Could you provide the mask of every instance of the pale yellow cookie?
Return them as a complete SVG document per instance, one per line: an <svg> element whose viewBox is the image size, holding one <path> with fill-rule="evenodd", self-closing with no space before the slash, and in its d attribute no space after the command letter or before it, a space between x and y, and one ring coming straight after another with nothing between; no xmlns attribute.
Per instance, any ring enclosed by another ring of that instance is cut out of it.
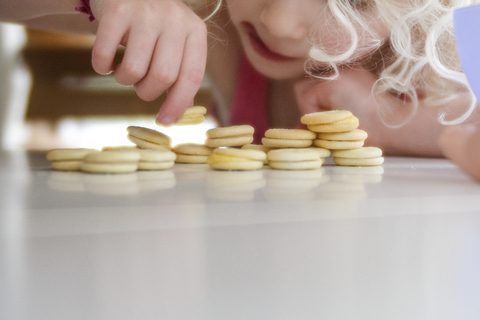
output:
<svg viewBox="0 0 480 320"><path fill-rule="evenodd" d="M140 161L138 164L138 170L152 170L150 171L159 170L164 170L169 169L173 167L175 163L174 161Z"/></svg>
<svg viewBox="0 0 480 320"><path fill-rule="evenodd" d="M138 138L129 134L127 136L128 140L129 140L134 143L138 146L138 148L144 149L159 150L168 150L170 149L170 145L161 145L144 140Z"/></svg>
<svg viewBox="0 0 480 320"><path fill-rule="evenodd" d="M208 157L207 162L211 168L218 170L257 170L262 168L264 164L263 163L267 155L262 151L256 150L250 150L230 148L224 148L222 149L215 149L213 153Z"/></svg>
<svg viewBox="0 0 480 320"><path fill-rule="evenodd" d="M319 153L320 158L325 158L330 156L331 155L331 151L328 149L323 148L314 146L315 147L309 147Z"/></svg>
<svg viewBox="0 0 480 320"><path fill-rule="evenodd" d="M206 163L207 157L213 153L213 149L203 144L193 143L181 143L174 146L173 150L177 155L176 163L191 163L193 164Z"/></svg>
<svg viewBox="0 0 480 320"><path fill-rule="evenodd" d="M301 123L308 125L317 124L323 124L335 122L352 116L352 112L345 110L332 110L328 111L318 112L307 114L301 117Z"/></svg>
<svg viewBox="0 0 480 320"><path fill-rule="evenodd" d="M320 168L323 163L323 159L320 158L320 154L312 148L295 149L289 148L291 149L278 149L269 151L267 155L268 163L269 166L274 169L285 170L311 170Z"/></svg>
<svg viewBox="0 0 480 320"><path fill-rule="evenodd" d="M266 155L272 148L265 146L261 144L248 144L242 146L241 149L254 150L259 150L265 152ZM268 162L268 160L266 158L264 161L264 164L267 164Z"/></svg>
<svg viewBox="0 0 480 320"><path fill-rule="evenodd" d="M125 152L117 151L103 151L99 152L91 153L84 157L84 161L81 166L82 171L97 173L125 173L134 172L138 169L138 165L140 158L140 152L124 151Z"/></svg>
<svg viewBox="0 0 480 320"><path fill-rule="evenodd" d="M343 166L377 166L383 164L385 158L381 157L367 158L350 158L334 157L333 160L335 164Z"/></svg>
<svg viewBox="0 0 480 320"><path fill-rule="evenodd" d="M267 156L265 152L258 150L239 149L235 148L223 148L219 149L214 149L213 154L217 155L230 156L250 160L263 161Z"/></svg>
<svg viewBox="0 0 480 320"><path fill-rule="evenodd" d="M154 144L164 146L171 147L171 138L167 135L155 130L147 128L135 126L128 126L127 131L129 136L138 139Z"/></svg>
<svg viewBox="0 0 480 320"><path fill-rule="evenodd" d="M177 156L175 153L167 149L163 150L154 150L140 149L139 151L140 155L140 160L138 166L138 170L163 170L171 168L174 166L174 162Z"/></svg>
<svg viewBox="0 0 480 320"><path fill-rule="evenodd" d="M242 145L241 149L254 150L258 150L262 151L266 153L272 149L268 147L261 144L248 144L243 146Z"/></svg>
<svg viewBox="0 0 480 320"><path fill-rule="evenodd" d="M315 146L331 150L346 149L356 149L361 148L364 144L364 140L354 141L341 141L323 140L317 139L313 141L313 142Z"/></svg>
<svg viewBox="0 0 480 320"><path fill-rule="evenodd" d="M205 117L203 116L198 116L196 117L181 118L173 125L178 126L194 125L202 123L205 121Z"/></svg>
<svg viewBox="0 0 480 320"><path fill-rule="evenodd" d="M90 153L84 157L84 161L87 162L107 163L128 162L138 162L140 159L140 152L124 151L126 152L114 151L102 151L100 152Z"/></svg>
<svg viewBox="0 0 480 320"><path fill-rule="evenodd" d="M319 153L311 148L306 148L296 149L288 148L286 149L280 149L272 150L267 153L267 159L270 161L299 161L318 160L320 157Z"/></svg>
<svg viewBox="0 0 480 320"><path fill-rule="evenodd" d="M251 134L242 134L244 135L239 135L235 136L219 138L206 138L205 143L208 147L212 148L229 147L242 146L247 144L251 144L253 141L253 135Z"/></svg>
<svg viewBox="0 0 480 320"><path fill-rule="evenodd" d="M262 144L270 148L305 148L311 146L313 142L314 141L309 139L307 140L303 139L305 140L283 139L273 139L264 137L263 139L262 137Z"/></svg>
<svg viewBox="0 0 480 320"><path fill-rule="evenodd" d="M82 160L58 160L56 161L51 161L51 168L55 170L66 171L79 171L83 162Z"/></svg>
<svg viewBox="0 0 480 320"><path fill-rule="evenodd" d="M176 163L180 163L199 164L206 163L208 158L208 156L204 155L195 155L181 154L177 154L177 157L175 161Z"/></svg>
<svg viewBox="0 0 480 320"><path fill-rule="evenodd" d="M171 125L177 126L188 125L193 125L202 123L205 119L205 115L207 111L205 107L201 106L196 106L188 108L187 108L182 117L175 123ZM155 121L157 125L165 127L166 126L158 122L157 118L156 121Z"/></svg>
<svg viewBox="0 0 480 320"><path fill-rule="evenodd" d="M242 146L253 142L253 138L254 128L249 125L238 125L240 126L220 127L211 129L206 132L206 137L205 144L212 148L227 147L231 147Z"/></svg>
<svg viewBox="0 0 480 320"><path fill-rule="evenodd" d="M123 145L125 146L105 146L100 150L105 151L137 151L141 149L137 146Z"/></svg>
<svg viewBox="0 0 480 320"><path fill-rule="evenodd" d="M316 133L313 132L309 130L299 129L282 129L277 128L273 129L268 129L265 133L265 137L268 138L272 139L293 140L312 140L316 138Z"/></svg>
<svg viewBox="0 0 480 320"><path fill-rule="evenodd" d="M81 160L88 154L94 152L98 152L100 151L96 149L86 148L64 148L62 149L53 149L48 152L47 152L46 156L47 160L51 161L68 160Z"/></svg>
<svg viewBox="0 0 480 320"><path fill-rule="evenodd" d="M172 151L166 149L164 150L152 150L142 149L138 151L140 154L140 161L157 162L165 162L174 161L176 158L176 154Z"/></svg>
<svg viewBox="0 0 480 320"><path fill-rule="evenodd" d="M321 132L317 134L317 138L321 140L352 141L365 140L368 136L367 132L364 131L364 130L356 129L355 130L346 132Z"/></svg>
<svg viewBox="0 0 480 320"><path fill-rule="evenodd" d="M253 135L254 131L253 127L249 125L240 125L236 126L224 127L213 128L207 131L205 136L209 139L221 138L238 136L243 135Z"/></svg>
<svg viewBox="0 0 480 320"><path fill-rule="evenodd" d="M374 147L362 147L362 148L351 150L335 150L331 153L333 157L350 158L372 158L381 157L382 155L382 151L380 148Z"/></svg>
<svg viewBox="0 0 480 320"><path fill-rule="evenodd" d="M186 110L182 116L182 118L185 118L199 116L203 116L206 114L207 110L205 107L201 106L195 106L191 107L186 109Z"/></svg>
<svg viewBox="0 0 480 320"><path fill-rule="evenodd" d="M355 116L351 116L349 117L335 122L323 124L317 124L307 125L308 129L315 132L345 132L354 130L358 128L359 124L359 120Z"/></svg>
<svg viewBox="0 0 480 320"><path fill-rule="evenodd" d="M195 155L200 155L207 156L213 153L213 149L209 147L204 144L192 143L182 143L174 146L172 150L176 153L178 154Z"/></svg>

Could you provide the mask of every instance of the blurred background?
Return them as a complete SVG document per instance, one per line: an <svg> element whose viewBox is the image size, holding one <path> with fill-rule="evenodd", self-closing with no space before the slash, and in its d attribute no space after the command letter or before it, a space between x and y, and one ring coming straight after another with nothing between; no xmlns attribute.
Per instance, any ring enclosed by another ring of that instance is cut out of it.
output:
<svg viewBox="0 0 480 320"><path fill-rule="evenodd" d="M93 36L87 36L53 33L28 29L14 24L0 23L0 149L48 150L54 148L78 147L99 148L108 145L131 145L126 136L126 127L133 125L148 127L169 134L174 144L185 142L203 143L205 138L204 132L216 125L213 119L209 118L201 125L164 128L155 125L155 116L165 96L151 102L145 102L137 97L132 87L118 85L112 76L102 76L95 73L91 65L91 51L94 40ZM209 82L205 80L195 100L195 105L208 106L210 98ZM121 59L122 53L119 49L117 60Z"/></svg>

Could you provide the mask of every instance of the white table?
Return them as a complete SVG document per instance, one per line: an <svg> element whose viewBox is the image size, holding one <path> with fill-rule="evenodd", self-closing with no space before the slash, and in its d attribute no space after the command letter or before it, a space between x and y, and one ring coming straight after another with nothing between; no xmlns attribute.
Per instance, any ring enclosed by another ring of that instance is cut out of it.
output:
<svg viewBox="0 0 480 320"><path fill-rule="evenodd" d="M448 161L435 159L388 158L381 168L345 168L328 165L317 171L291 172L268 170L253 172L213 172L203 165L176 165L173 170L117 176L53 172L42 154L0 152L0 320L69 319L135 319L306 319L459 320L480 319L480 184L473 182Z"/></svg>

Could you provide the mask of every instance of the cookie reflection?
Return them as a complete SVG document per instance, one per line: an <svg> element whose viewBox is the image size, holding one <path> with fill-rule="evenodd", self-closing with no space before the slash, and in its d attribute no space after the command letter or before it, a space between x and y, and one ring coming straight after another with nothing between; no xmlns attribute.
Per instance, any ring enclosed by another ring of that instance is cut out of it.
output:
<svg viewBox="0 0 480 320"><path fill-rule="evenodd" d="M334 166L332 172L332 181L338 182L355 183L380 183L382 180L382 176L384 172L384 168L382 166L358 167Z"/></svg>
<svg viewBox="0 0 480 320"><path fill-rule="evenodd" d="M384 170L382 166L362 167L333 166L335 167L331 167L331 182L318 188L318 194L323 199L362 199L367 198L368 194L365 185L368 184L380 183L382 181L382 177Z"/></svg>
<svg viewBox="0 0 480 320"><path fill-rule="evenodd" d="M328 175L325 174L325 169L323 168L313 170L297 170L293 171L287 170L267 170L267 184L263 191L265 199L270 201L279 200L309 200L315 197L313 190L319 186L319 185L328 183L330 179Z"/></svg>
<svg viewBox="0 0 480 320"><path fill-rule="evenodd" d="M104 195L127 195L138 194L140 191L140 186L138 182L138 178L137 173L132 173L128 174L86 174L82 175L82 180L86 191L90 193Z"/></svg>
<svg viewBox="0 0 480 320"><path fill-rule="evenodd" d="M60 171L52 171L49 176L49 179L47 180L47 184L50 189L55 191L68 192L84 192L85 188L82 179L82 173L78 172Z"/></svg>
<svg viewBox="0 0 480 320"><path fill-rule="evenodd" d="M139 171L134 173L122 174L95 174L79 172L68 172L52 171L47 181L47 185L52 191L69 192L85 192L102 195L131 195L174 188L176 184L175 174L170 170L164 170L162 171Z"/></svg>
<svg viewBox="0 0 480 320"><path fill-rule="evenodd" d="M171 189L176 186L176 180L174 172L170 170L165 170L161 171L141 171L137 172L139 186L141 192L149 192L154 191Z"/></svg>
<svg viewBox="0 0 480 320"><path fill-rule="evenodd" d="M211 198L219 200L242 201L252 201L255 197L255 191L262 188L267 184L262 170L252 171L219 171L213 170L208 172L206 179L207 195Z"/></svg>

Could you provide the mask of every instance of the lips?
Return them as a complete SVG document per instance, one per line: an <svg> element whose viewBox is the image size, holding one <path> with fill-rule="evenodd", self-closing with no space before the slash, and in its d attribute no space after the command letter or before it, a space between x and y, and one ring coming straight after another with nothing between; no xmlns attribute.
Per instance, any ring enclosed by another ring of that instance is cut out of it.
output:
<svg viewBox="0 0 480 320"><path fill-rule="evenodd" d="M242 22L242 26L249 38L251 46L256 52L258 54L264 58L269 60L281 62L285 62L292 61L298 59L279 54L269 49L266 45L261 39L256 31L255 27L250 23L246 22Z"/></svg>

